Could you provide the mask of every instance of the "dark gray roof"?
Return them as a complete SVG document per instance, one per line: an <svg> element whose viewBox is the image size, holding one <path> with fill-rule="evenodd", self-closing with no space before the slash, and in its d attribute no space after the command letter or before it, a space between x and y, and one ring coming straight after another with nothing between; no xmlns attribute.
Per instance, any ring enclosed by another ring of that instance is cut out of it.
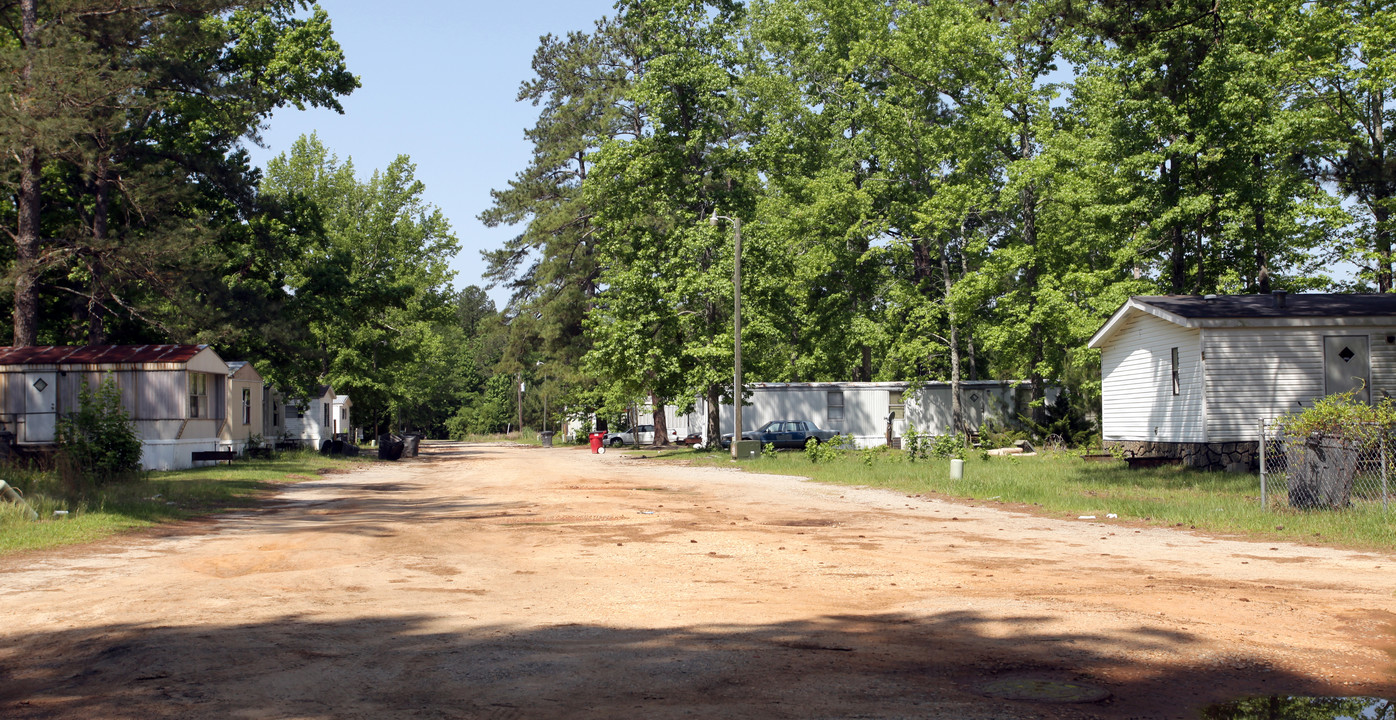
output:
<svg viewBox="0 0 1396 720"><path fill-rule="evenodd" d="M1282 307L1275 294L1261 295L1219 295L1211 297L1192 295L1136 296L1134 300L1185 318L1236 318L1345 317L1396 316L1396 294L1285 294Z"/></svg>

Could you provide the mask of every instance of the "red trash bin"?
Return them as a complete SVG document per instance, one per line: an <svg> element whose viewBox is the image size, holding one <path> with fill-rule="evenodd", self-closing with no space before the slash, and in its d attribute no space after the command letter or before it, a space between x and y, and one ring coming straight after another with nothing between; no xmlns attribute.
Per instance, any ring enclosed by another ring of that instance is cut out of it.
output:
<svg viewBox="0 0 1396 720"><path fill-rule="evenodd" d="M594 454L599 454L602 450L605 433L601 432L593 432L588 435L591 452Z"/></svg>

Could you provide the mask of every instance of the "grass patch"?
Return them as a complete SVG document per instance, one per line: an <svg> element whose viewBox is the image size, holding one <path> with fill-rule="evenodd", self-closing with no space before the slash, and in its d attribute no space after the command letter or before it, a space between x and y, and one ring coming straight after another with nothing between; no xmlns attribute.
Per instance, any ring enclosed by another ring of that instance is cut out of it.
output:
<svg viewBox="0 0 1396 720"><path fill-rule="evenodd" d="M854 451L827 463L811 463L803 453L780 453L737 463L747 471L802 476L824 483L887 488L910 494L927 493L983 503L1028 506L1031 513L1072 519L1091 514L1101 521L1196 529L1212 533L1363 549L1396 550L1396 504L1386 513L1379 502L1360 502L1345 510L1294 510L1282 504L1262 508L1257 475L1199 471L1178 466L1131 470L1121 461L1094 462L1066 453L1051 453L1030 457L967 457L963 479L950 479L948 458L908 462L900 451ZM697 453L684 457L697 463L729 466L734 462L724 453ZM1110 512L1119 518L1106 520Z"/></svg>
<svg viewBox="0 0 1396 720"><path fill-rule="evenodd" d="M140 481L107 485L75 494L64 489L53 473L14 468L0 472L0 477L20 490L41 519L33 522L20 507L0 501L0 554L89 542L109 537L120 532L222 512L250 507L278 486L316 477L321 469L346 467L374 461L369 457L349 458L320 455L311 451L289 451L267 460L239 460L232 464L173 471L146 473ZM53 514L61 509L69 513L60 519Z"/></svg>

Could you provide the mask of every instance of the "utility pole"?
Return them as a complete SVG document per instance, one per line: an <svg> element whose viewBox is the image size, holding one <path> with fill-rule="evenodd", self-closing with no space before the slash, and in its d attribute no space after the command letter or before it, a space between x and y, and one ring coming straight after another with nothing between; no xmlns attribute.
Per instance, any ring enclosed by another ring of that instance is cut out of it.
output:
<svg viewBox="0 0 1396 720"><path fill-rule="evenodd" d="M710 220L714 226L721 219L732 221L734 230L734 415L734 431L731 446L732 457L736 459L739 455L738 445L742 439L743 420L742 416L743 394L741 348L741 223L739 218L718 215L715 211Z"/></svg>
<svg viewBox="0 0 1396 720"><path fill-rule="evenodd" d="M518 386L517 400L518 414L518 427L520 434L522 438L523 416L522 398L524 389L524 384L521 378L521 373L515 376L519 379Z"/></svg>

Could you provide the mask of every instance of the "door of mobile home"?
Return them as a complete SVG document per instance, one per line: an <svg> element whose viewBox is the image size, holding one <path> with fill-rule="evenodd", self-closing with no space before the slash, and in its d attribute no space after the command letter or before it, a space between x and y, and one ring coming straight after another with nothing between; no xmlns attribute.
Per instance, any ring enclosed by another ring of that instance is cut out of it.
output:
<svg viewBox="0 0 1396 720"><path fill-rule="evenodd" d="M55 437L57 410L57 395L58 389L56 372L52 371L25 372L25 424L23 442L30 443L52 443Z"/></svg>
<svg viewBox="0 0 1396 720"><path fill-rule="evenodd" d="M1325 336L1324 344L1325 396L1352 391L1357 400L1364 403L1369 402L1369 377L1370 373L1368 340L1367 336Z"/></svg>

